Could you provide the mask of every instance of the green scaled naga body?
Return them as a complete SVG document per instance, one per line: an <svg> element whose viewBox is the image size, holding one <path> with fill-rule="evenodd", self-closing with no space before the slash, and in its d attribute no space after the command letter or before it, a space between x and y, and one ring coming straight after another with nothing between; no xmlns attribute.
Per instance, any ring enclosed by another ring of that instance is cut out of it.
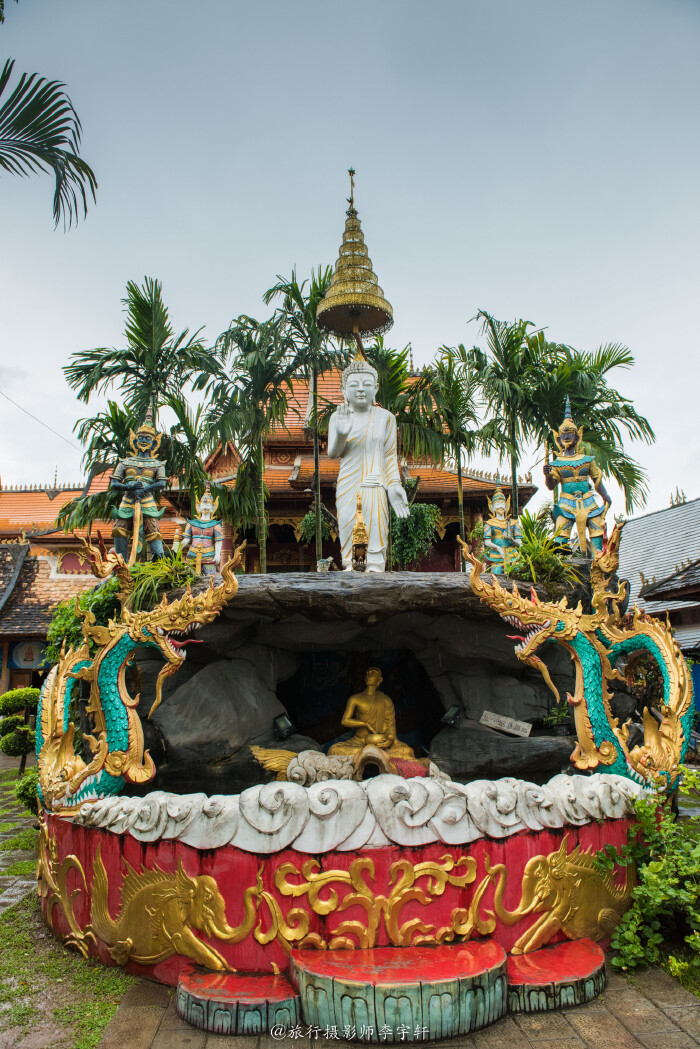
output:
<svg viewBox="0 0 700 1049"><path fill-rule="evenodd" d="M626 617L619 612L627 591L624 585L611 593L610 580L618 566L622 521L616 524L604 554L596 552L591 566L592 614L584 614L581 605L570 609L565 597L558 603L541 601L532 588L530 598L522 596L514 582L512 592L501 586L495 576L490 584L482 575L483 565L463 547L464 557L470 562L472 591L519 632L515 653L520 661L539 670L559 701L559 695L537 650L548 640L560 644L568 651L575 665L575 691L567 697L573 712L578 741L570 761L581 771L598 769L628 777L657 791L673 790L688 744L694 716L692 680L689 668L674 639L670 625L635 609ZM641 652L648 653L658 665L665 689L660 722L646 706L643 712L644 742L628 747L629 723L621 724L611 711L609 682L621 676L614 663Z"/></svg>
<svg viewBox="0 0 700 1049"><path fill-rule="evenodd" d="M136 649L146 646L158 648L166 660L156 682L156 698L149 714L160 704L164 680L177 671L187 657L185 647L196 629L214 620L227 602L236 594L238 586L234 570L240 563L242 546L222 569L222 583L193 593L188 586L183 596L169 603L166 596L152 611L131 611L128 603L134 585L127 565L121 555L109 554L104 560L95 549L88 547L92 572L99 578L107 578L113 571L120 582L120 615L105 626L97 625L92 611L82 612L84 643L76 649L63 650L58 663L51 669L42 690L37 717L37 756L40 800L48 810L67 816L77 811L84 802L120 793L126 784L143 784L152 780L157 769L144 745L143 731L138 710L139 696L130 697L126 684L126 672ZM75 727L70 715L73 691L79 679L89 682L90 692L86 713L94 726L93 734L83 736L92 756L87 763L75 750Z"/></svg>

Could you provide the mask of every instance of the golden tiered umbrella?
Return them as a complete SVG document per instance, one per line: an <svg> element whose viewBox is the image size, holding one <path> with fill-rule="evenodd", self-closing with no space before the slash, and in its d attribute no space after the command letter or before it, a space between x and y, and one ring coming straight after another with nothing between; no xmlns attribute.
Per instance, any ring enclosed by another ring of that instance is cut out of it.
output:
<svg viewBox="0 0 700 1049"><path fill-rule="evenodd" d="M340 338L354 337L360 353L364 356L362 349L362 335L380 335L393 325L393 311L383 292L373 271L358 216L354 204L354 169L349 169L351 188L344 233L333 275L327 292L317 307L316 319L319 327Z"/></svg>

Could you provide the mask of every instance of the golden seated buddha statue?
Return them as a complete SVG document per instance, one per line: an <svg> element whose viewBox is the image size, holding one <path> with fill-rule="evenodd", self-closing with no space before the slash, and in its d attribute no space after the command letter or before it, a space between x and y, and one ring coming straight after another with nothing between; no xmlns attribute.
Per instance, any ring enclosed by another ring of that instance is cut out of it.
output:
<svg viewBox="0 0 700 1049"><path fill-rule="evenodd" d="M397 739L394 704L390 698L378 689L383 679L380 668L370 666L365 675L366 688L363 692L353 695L348 700L342 720L342 726L356 730L351 738L337 743L330 747L328 753L332 755L352 755L368 746L375 746L391 757L415 760L414 750Z"/></svg>

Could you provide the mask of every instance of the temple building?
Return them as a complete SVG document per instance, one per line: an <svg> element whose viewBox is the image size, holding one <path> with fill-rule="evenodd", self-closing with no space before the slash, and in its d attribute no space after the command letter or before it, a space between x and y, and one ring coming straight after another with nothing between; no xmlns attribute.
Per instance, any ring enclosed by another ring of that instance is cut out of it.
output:
<svg viewBox="0 0 700 1049"><path fill-rule="evenodd" d="M89 533L85 527L68 534L57 526L57 516L64 503L108 488L111 470L92 474L85 485L0 486L0 652L2 656L0 690L36 682L43 655L52 606L95 585L82 553L82 541ZM293 385L283 426L275 427L264 446L269 532L267 551L268 572L311 571L314 567L314 545L301 542L301 521L313 506L313 444L309 421L311 403L308 381L296 380ZM456 537L458 530L457 474L454 469L404 457L399 448L399 461L404 480L414 479L419 483L414 501L438 505L440 513L437 544L417 568L424 571L458 571L460 566ZM511 480L464 468L463 477L465 527L468 532L489 513L487 501L500 483L507 488ZM165 510L160 526L165 546L173 546L190 512L187 496L173 483L160 501ZM205 464L213 482L234 486L240 457L235 447L230 444L211 453ZM259 555L253 526L243 530L224 520L223 556L245 536L248 541L245 566L248 573L258 571ZM335 510L335 485L340 461L327 457L325 435L321 437L320 464L322 502L332 516ZM341 403L340 371L329 372L318 378L319 408ZM328 517L332 538L324 543L324 557L333 557L336 566L340 566L340 548L332 517ZM96 521L90 530L91 537L110 546L112 522ZM519 481L519 507L520 511L536 490L529 475Z"/></svg>
<svg viewBox="0 0 700 1049"><path fill-rule="evenodd" d="M630 582L630 609L636 603L640 609L652 615L665 617L667 610L679 646L684 654L698 659L700 655L700 499L694 499L630 520L623 530L620 551L619 575Z"/></svg>

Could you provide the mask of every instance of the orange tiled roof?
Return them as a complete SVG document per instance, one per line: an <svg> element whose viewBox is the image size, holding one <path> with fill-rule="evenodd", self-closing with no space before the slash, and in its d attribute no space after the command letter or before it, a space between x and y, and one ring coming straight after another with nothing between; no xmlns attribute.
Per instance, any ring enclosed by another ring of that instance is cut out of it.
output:
<svg viewBox="0 0 700 1049"><path fill-rule="evenodd" d="M45 636L52 616L52 608L56 603L70 598L96 585L97 581L91 576L75 575L65 579L51 579L51 566L44 558L29 555L24 561L19 577L0 613L0 636L10 637ZM9 548L1 547L3 552Z"/></svg>
<svg viewBox="0 0 700 1049"><path fill-rule="evenodd" d="M56 489L48 488L44 489L22 488L0 489L0 533L16 533L23 528L27 531L49 527L55 523L60 508L68 501L80 495L83 490L72 485L70 488Z"/></svg>

